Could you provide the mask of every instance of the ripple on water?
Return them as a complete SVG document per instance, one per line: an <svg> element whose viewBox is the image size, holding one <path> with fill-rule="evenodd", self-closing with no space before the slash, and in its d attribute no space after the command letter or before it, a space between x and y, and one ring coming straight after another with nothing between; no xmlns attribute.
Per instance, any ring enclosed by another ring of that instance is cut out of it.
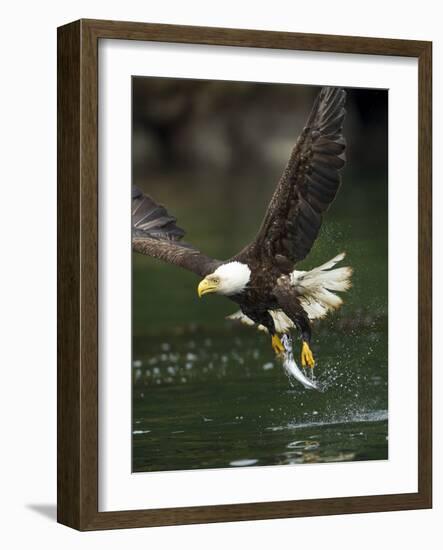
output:
<svg viewBox="0 0 443 550"><path fill-rule="evenodd" d="M287 445L287 448L292 449L297 449L312 450L317 448L321 445L318 441L308 440L310 441L304 440L299 440L301 441L296 441L292 442Z"/></svg>
<svg viewBox="0 0 443 550"><path fill-rule="evenodd" d="M267 430L276 431L290 429L305 428L317 426L335 425L339 425L347 423L374 422L386 421L388 418L388 411L384 410L378 410L380 411L362 412L354 413L343 416L334 416L321 420L296 423L292 423L282 426L275 426L266 428Z"/></svg>
<svg viewBox="0 0 443 550"><path fill-rule="evenodd" d="M256 459L238 459L240 460L236 460L229 462L230 466L240 467L249 466L256 464L259 461Z"/></svg>

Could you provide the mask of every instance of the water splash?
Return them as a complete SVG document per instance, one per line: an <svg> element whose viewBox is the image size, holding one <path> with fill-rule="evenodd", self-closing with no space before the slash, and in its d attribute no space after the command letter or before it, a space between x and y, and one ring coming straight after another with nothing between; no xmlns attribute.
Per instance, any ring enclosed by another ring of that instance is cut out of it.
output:
<svg viewBox="0 0 443 550"><path fill-rule="evenodd" d="M378 411L360 412L351 412L345 415L333 416L319 420L299 422L291 422L283 426L276 426L267 428L268 430L277 431L291 429L301 429L319 426L319 427L355 423L380 422L388 420L388 410L376 410Z"/></svg>

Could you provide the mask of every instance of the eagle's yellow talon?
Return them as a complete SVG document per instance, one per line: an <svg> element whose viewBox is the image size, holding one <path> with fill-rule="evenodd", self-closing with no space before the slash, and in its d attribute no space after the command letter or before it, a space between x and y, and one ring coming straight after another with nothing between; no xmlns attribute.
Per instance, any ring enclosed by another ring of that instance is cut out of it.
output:
<svg viewBox="0 0 443 550"><path fill-rule="evenodd" d="M308 366L312 369L315 365L315 361L311 350L308 343L305 340L302 345L301 357L301 361L302 367L304 367Z"/></svg>
<svg viewBox="0 0 443 550"><path fill-rule="evenodd" d="M285 349L278 335L274 334L272 337L272 347L277 356L278 356L284 353Z"/></svg>

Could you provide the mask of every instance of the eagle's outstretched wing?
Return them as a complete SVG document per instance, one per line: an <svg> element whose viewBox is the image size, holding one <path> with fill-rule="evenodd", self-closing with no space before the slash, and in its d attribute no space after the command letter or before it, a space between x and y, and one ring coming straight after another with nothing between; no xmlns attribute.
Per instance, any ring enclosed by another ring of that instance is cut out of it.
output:
<svg viewBox="0 0 443 550"><path fill-rule="evenodd" d="M153 257L189 270L203 277L215 270L222 262L213 259L203 254L198 250L190 245L180 241L186 232L176 225L176 218L170 215L164 207L158 204L150 197L142 193L137 187L133 187L132 196L132 247L134 251Z"/></svg>
<svg viewBox="0 0 443 550"><path fill-rule="evenodd" d="M345 112L344 106L346 94L344 89L324 87L318 95L306 124L292 151L289 161L272 198L258 234L253 242L240 252L234 259L245 261L252 256L259 257L263 261L277 262L282 271L288 271L293 268L293 264L305 258L311 249L318 234L322 221L322 215L328 208L335 197L340 184L340 170L344 165L345 142L342 131Z"/></svg>

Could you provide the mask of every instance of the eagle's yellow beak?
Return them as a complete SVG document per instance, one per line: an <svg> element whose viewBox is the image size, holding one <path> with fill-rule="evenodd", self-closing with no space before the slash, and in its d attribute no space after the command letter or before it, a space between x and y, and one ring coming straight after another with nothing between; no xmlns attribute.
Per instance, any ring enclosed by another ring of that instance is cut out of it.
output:
<svg viewBox="0 0 443 550"><path fill-rule="evenodd" d="M206 278L199 283L198 288L198 295L200 298L205 294L212 293L216 291L218 287L218 283L216 281Z"/></svg>

